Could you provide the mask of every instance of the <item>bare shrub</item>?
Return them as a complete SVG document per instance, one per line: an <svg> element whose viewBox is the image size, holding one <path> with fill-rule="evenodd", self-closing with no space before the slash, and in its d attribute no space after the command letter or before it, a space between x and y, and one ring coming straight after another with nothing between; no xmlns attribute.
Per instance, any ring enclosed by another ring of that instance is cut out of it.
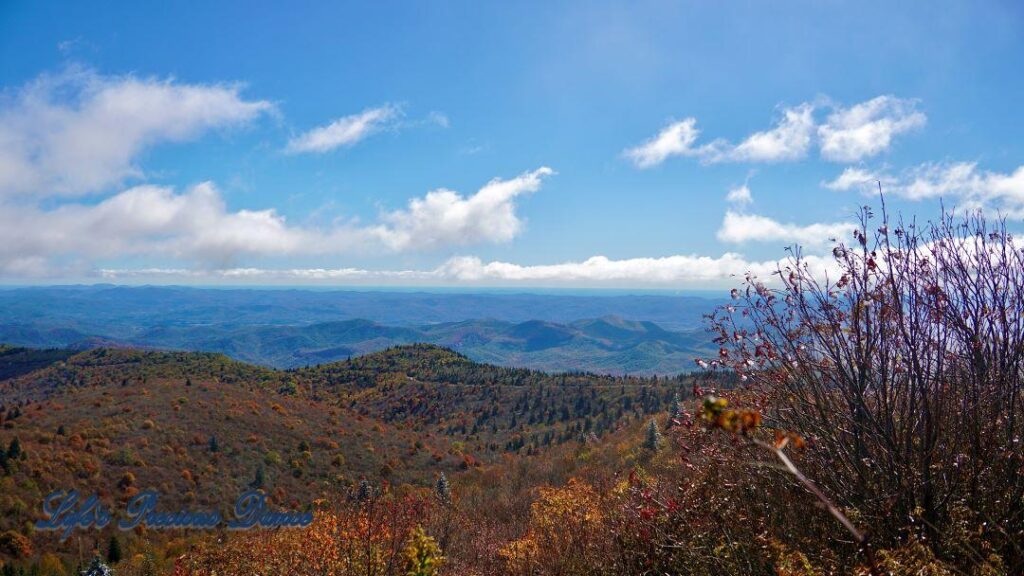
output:
<svg viewBox="0 0 1024 576"><path fill-rule="evenodd" d="M921 225L887 217L884 206L879 223L869 208L862 209L852 245L839 242L833 252L833 267L827 275L813 270L797 248L773 285L749 276L742 289L733 291L734 303L713 313L710 322L721 348L711 367L734 371L752 390L767 427L795 432L810 443L802 465L838 505L856 516L874 541L886 544L911 537L927 544L936 554L964 566L977 566L991 553L999 554L1014 573L1024 562L1024 470L1021 446L1021 380L1024 361L1024 247L1012 237L1003 221L988 221L979 213L960 218L946 211L938 222Z"/></svg>

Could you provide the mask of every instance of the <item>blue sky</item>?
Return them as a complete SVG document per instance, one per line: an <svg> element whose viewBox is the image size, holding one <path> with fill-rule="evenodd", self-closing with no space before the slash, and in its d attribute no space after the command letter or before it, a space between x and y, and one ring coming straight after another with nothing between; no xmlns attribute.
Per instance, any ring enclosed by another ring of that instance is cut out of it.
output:
<svg viewBox="0 0 1024 576"><path fill-rule="evenodd" d="M123 283L518 286L650 288L699 288L732 285L744 269L766 273L794 242L813 255L827 255L830 237L846 238L856 206L871 201L870 183L881 179L895 208L924 217L935 217L940 203L1004 214L1015 228L1024 216L1024 9L1014 2L745 2L598 2L291 4L288 9L255 3L106 3L99 9L82 3L10 1L0 7L0 276L4 283L118 282Z"/></svg>

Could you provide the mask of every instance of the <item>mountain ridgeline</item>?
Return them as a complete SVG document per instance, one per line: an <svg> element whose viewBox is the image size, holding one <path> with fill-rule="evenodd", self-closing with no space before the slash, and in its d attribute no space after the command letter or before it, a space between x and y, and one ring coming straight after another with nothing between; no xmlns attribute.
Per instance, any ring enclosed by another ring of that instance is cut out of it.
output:
<svg viewBox="0 0 1024 576"><path fill-rule="evenodd" d="M238 360L278 368L293 368L332 362L405 344L429 343L455 350L476 361L556 372L575 370L609 374L671 375L694 369L693 359L709 354L708 337L700 323L700 315L714 307L712 300L690 297L646 296L588 296L280 291L241 291L164 288L74 287L0 291L0 342L27 347L87 349L98 347L122 347L217 352ZM569 315L598 312L598 317Z"/></svg>
<svg viewBox="0 0 1024 576"><path fill-rule="evenodd" d="M334 361L377 351L402 344L429 343L456 350L474 360L502 365L527 367L555 372L573 370L615 374L674 374L692 369L694 357L707 353L704 334L669 332L652 323L627 321L615 316L563 324L540 321L529 321L516 324L494 320L478 320L432 325L415 328L386 326L365 320L351 320L300 326L261 326L245 327L218 333L207 328L162 329L142 335L137 342L157 347L221 352L239 360L282 368L305 366Z"/></svg>

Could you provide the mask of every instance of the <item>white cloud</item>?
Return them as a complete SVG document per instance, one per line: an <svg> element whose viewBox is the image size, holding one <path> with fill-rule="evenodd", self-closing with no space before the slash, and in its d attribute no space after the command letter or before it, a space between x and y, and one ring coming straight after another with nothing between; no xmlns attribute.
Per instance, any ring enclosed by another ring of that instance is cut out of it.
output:
<svg viewBox="0 0 1024 576"><path fill-rule="evenodd" d="M479 258L471 257L452 258L438 270L443 277L472 282L486 281L591 283L610 282L633 282L645 284L663 284L720 280L743 275L749 271L761 274L768 274L776 262L763 263L749 262L738 254L727 253L719 257L692 255L677 255L658 258L638 258L615 260L602 256L594 256L583 261L546 265L527 266L504 262L483 263Z"/></svg>
<svg viewBox="0 0 1024 576"><path fill-rule="evenodd" d="M102 191L132 177L144 175L134 161L147 148L166 142L183 142L197 138L211 129L244 124L274 109L269 102L244 100L240 95L241 86L218 84L180 84L171 79L139 78L132 76L101 76L89 70L73 69L57 75L44 75L0 99L0 196L29 195L35 196L74 195Z"/></svg>
<svg viewBox="0 0 1024 576"><path fill-rule="evenodd" d="M475 194L467 197L446 189L431 191L424 197L411 200L406 209L388 213L382 216L383 224L373 229L381 240L393 250L404 250L412 248L427 249L442 245L462 245L480 242L503 242L511 240L520 233L523 223L514 210L517 196L535 191L540 187L543 178L554 173L549 167L543 167L510 180L492 180Z"/></svg>
<svg viewBox="0 0 1024 576"><path fill-rule="evenodd" d="M948 164L925 164L907 172L904 179L893 188L893 192L913 200L919 200L946 197L951 198L959 197L971 204L980 205L999 200L1007 200L1014 204L1020 204L1024 197L1024 166L1020 167L1012 174L1002 174L978 170L976 163L961 162Z"/></svg>
<svg viewBox="0 0 1024 576"><path fill-rule="evenodd" d="M656 136L636 147L628 149L624 152L625 156L632 160L638 168L648 168L659 164L671 156L698 156L702 154L700 150L691 148L700 133L696 126L696 119L691 117L678 122L671 123Z"/></svg>
<svg viewBox="0 0 1024 576"><path fill-rule="evenodd" d="M681 286L694 285L723 286L736 285L748 272L768 282L778 269L787 265L789 260L751 261L736 253L726 253L718 257L694 255L677 255L655 258L635 258L615 260L602 256L595 256L584 260L545 265L524 265L498 261L485 262L476 257L466 256L452 258L436 268L428 270L370 270L354 268L328 269L272 269L244 268L198 271L185 269L103 270L101 276L113 280L136 279L146 280L175 279L190 279L199 281L220 280L259 283L275 282L286 283L314 283L413 284L427 282L441 284L552 286ZM804 261L814 275L835 274L834 262L830 257L807 256Z"/></svg>
<svg viewBox="0 0 1024 576"><path fill-rule="evenodd" d="M770 130L752 134L742 142L734 147L724 140L713 144L713 152L709 152L706 161L711 162L776 162L798 160L805 157L811 144L815 128L814 105L806 104L784 110L783 117L776 127Z"/></svg>
<svg viewBox="0 0 1024 576"><path fill-rule="evenodd" d="M798 159L805 156L811 143L815 128L813 115L814 107L808 103L784 110L782 118L773 129L752 134L736 146L721 138L705 145L694 146L700 133L696 126L696 119L691 117L679 122L671 123L654 137L639 146L628 149L623 153L639 168L649 168L661 163L671 156L695 157L706 163L733 162L775 162Z"/></svg>
<svg viewBox="0 0 1024 576"><path fill-rule="evenodd" d="M892 178L880 173L861 168L853 167L848 167L834 180L822 183L823 186L831 190L844 191L853 189L877 191L877 187L879 182L886 186L893 183Z"/></svg>
<svg viewBox="0 0 1024 576"><path fill-rule="evenodd" d="M848 169L833 181L824 183L826 187L837 190L860 190L869 194L877 193L875 181L881 179L884 193L916 201L941 198L961 209L975 209L994 210L1011 219L1024 220L1024 166L1020 166L1010 173L1003 173L978 169L977 163L969 162L924 164L904 171L896 176L862 170Z"/></svg>
<svg viewBox="0 0 1024 576"><path fill-rule="evenodd" d="M442 112L436 111L430 111L424 121L424 123L430 124L434 124L442 128L448 128L450 125L450 120L448 116Z"/></svg>
<svg viewBox="0 0 1024 576"><path fill-rule="evenodd" d="M344 146L352 146L373 134L387 127L392 121L401 116L401 110L396 106L388 104L382 106L365 110L360 113L342 117L324 126L315 128L290 140L286 148L288 153L325 153ZM443 126L447 126L447 117L440 115L432 120Z"/></svg>
<svg viewBox="0 0 1024 576"><path fill-rule="evenodd" d="M167 187L139 186L117 194L95 205L69 204L47 211L32 207L9 205L0 210L0 266L26 257L49 258L64 256L92 259L135 255L162 256L200 260L207 264L219 265L248 254L286 254L298 251L301 246L310 249L311 239L305 231L288 227L284 219L272 210L228 212L216 188L205 182L179 195Z"/></svg>
<svg viewBox="0 0 1024 576"><path fill-rule="evenodd" d="M782 223L765 216L742 214L729 209L716 236L722 241L730 243L760 242L793 243L808 247L819 248L825 246L833 239L841 239L850 234L855 227L852 223L817 223L803 226L799 225Z"/></svg>
<svg viewBox="0 0 1024 576"><path fill-rule="evenodd" d="M696 144L700 133L696 126L696 119L691 117L679 122L671 123L654 137L640 145L626 150L623 154L639 168L649 168L660 164L671 156L693 157L706 164L729 162L763 162L768 163L800 160L806 157L813 144L818 144L823 158L839 162L854 162L879 154L890 147L895 136L923 126L926 122L926 115L916 110L917 101L889 96L880 96L848 108L836 107L823 124L819 125L815 119L816 104L810 102L783 109L782 116L772 129L753 133L736 145L724 139L717 139L705 144Z"/></svg>
<svg viewBox="0 0 1024 576"><path fill-rule="evenodd" d="M726 201L734 206L741 207L751 204L753 200L751 192L748 186L745 183L744 185L731 189L726 196Z"/></svg>
<svg viewBox="0 0 1024 576"><path fill-rule="evenodd" d="M895 136L924 126L926 122L925 114L916 110L917 101L886 95L846 108L837 108L828 118L826 122L818 128L822 156L829 160L839 162L856 162L876 155L888 149Z"/></svg>
<svg viewBox="0 0 1024 576"><path fill-rule="evenodd" d="M406 209L382 213L379 223L370 226L345 221L326 228L293 225L274 210L228 210L218 190L210 183L199 184L180 194L168 187L137 186L92 205L70 203L51 210L16 204L0 205L0 274L15 276L45 269L45 262L63 258L91 261L128 256L166 257L198 263L207 268L224 268L245 257L339 254L359 252L399 252L436 249L441 247L506 242L520 233L524 224L515 212L517 196L539 189L543 178L554 172L545 167L509 180L494 179L468 198L449 190L437 190L410 201Z"/></svg>

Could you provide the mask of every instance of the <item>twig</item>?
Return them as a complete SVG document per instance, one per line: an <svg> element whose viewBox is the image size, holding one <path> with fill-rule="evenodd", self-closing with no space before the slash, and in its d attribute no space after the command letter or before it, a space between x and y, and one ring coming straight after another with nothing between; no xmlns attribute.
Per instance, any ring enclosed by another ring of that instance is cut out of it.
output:
<svg viewBox="0 0 1024 576"><path fill-rule="evenodd" d="M799 470L782 450L788 442L788 438L782 439L778 446L756 439L748 438L752 443L769 451L781 461L787 471L792 475L824 505L829 512L854 538L864 551L868 561L871 576L884 576L879 570L876 559L866 534L860 530L848 519L816 485Z"/></svg>

